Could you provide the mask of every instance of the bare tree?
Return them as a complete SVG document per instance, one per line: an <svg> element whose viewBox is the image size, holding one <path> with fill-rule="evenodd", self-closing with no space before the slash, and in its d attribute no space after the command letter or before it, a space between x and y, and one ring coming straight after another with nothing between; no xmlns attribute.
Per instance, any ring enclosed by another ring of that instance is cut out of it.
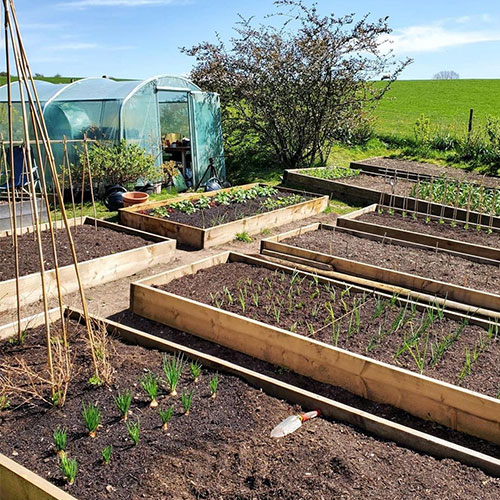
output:
<svg viewBox="0 0 500 500"><path fill-rule="evenodd" d="M459 75L457 72L450 70L444 70L437 73L433 76L433 79L440 80L450 80L459 79Z"/></svg>
<svg viewBox="0 0 500 500"><path fill-rule="evenodd" d="M223 115L226 132L236 130L239 137L252 137L268 147L282 166L288 168L313 164L317 160L326 160L335 140L346 137L361 120L367 107L381 98L410 60L396 61L383 44L384 36L391 32L386 18L370 22L367 14L356 20L354 13L338 18L333 13L322 17L314 6L306 6L302 0L279 0L274 3L276 10L272 17L283 22L276 28L276 23L255 25L254 20L241 17L234 29L236 34L228 46L218 38L217 44L205 42L182 51L197 58L191 76L202 88L219 93L223 104ZM382 85L373 85L373 81L382 74L389 74L390 78Z"/></svg>

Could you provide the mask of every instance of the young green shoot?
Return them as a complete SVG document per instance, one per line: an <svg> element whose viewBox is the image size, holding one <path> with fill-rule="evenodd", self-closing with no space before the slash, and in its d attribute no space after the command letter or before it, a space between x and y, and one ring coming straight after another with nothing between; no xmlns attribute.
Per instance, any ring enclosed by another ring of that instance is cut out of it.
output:
<svg viewBox="0 0 500 500"><path fill-rule="evenodd" d="M159 381L158 377L151 372L148 372L143 375L142 379L140 379L140 383L144 390L150 398L150 402L149 406L152 408L156 408L158 406L157 397L158 395Z"/></svg>
<svg viewBox="0 0 500 500"><path fill-rule="evenodd" d="M162 430L167 431L168 427L168 424L173 415L174 408L172 406L165 410L159 410L159 414L162 422Z"/></svg>
<svg viewBox="0 0 500 500"><path fill-rule="evenodd" d="M190 371L193 378L194 383L197 383L201 374L202 366L201 364L196 361L194 361L190 363Z"/></svg>
<svg viewBox="0 0 500 500"><path fill-rule="evenodd" d="M103 464L108 465L110 462L113 450L113 449L112 445L109 445L107 446L101 450L101 455L103 463Z"/></svg>
<svg viewBox="0 0 500 500"><path fill-rule="evenodd" d="M53 437L57 455L60 457L66 456L65 455L67 440L67 429L63 427L57 427L54 432Z"/></svg>
<svg viewBox="0 0 500 500"><path fill-rule="evenodd" d="M6 410L10 405L7 395L3 394L1 395L0 396L0 411Z"/></svg>
<svg viewBox="0 0 500 500"><path fill-rule="evenodd" d="M62 474L68 485L72 485L74 483L77 473L78 468L76 459L70 459L65 456L62 456L60 462L60 469Z"/></svg>
<svg viewBox="0 0 500 500"><path fill-rule="evenodd" d="M181 395L181 401L184 411L185 416L189 415L192 403L193 393L194 395L194 390L189 391L191 392L186 393L183 391Z"/></svg>
<svg viewBox="0 0 500 500"><path fill-rule="evenodd" d="M216 397L217 391L218 389L219 379L217 374L214 374L212 378L211 378L209 382L209 387L211 392L211 396L214 400Z"/></svg>
<svg viewBox="0 0 500 500"><path fill-rule="evenodd" d="M132 439L135 447L138 444L140 435L140 422L138 419L137 422L127 421L126 424L125 422L129 437Z"/></svg>
<svg viewBox="0 0 500 500"><path fill-rule="evenodd" d="M132 394L130 390L128 390L123 393L119 393L114 399L115 405L120 412L124 421L127 420L132 398Z"/></svg>
<svg viewBox="0 0 500 500"><path fill-rule="evenodd" d="M252 237L247 233L249 232L243 231L245 232L236 233L236 240L239 241L246 243L249 243L253 241Z"/></svg>
<svg viewBox="0 0 500 500"><path fill-rule="evenodd" d="M90 437L95 438L97 430L100 424L101 418L101 413L97 405L89 403L87 406L83 401L82 406L82 413L85 424Z"/></svg>
<svg viewBox="0 0 500 500"><path fill-rule="evenodd" d="M170 395L173 397L177 396L176 388L180 379L185 366L184 355L182 354L169 357L165 356L163 358L163 370L169 387Z"/></svg>

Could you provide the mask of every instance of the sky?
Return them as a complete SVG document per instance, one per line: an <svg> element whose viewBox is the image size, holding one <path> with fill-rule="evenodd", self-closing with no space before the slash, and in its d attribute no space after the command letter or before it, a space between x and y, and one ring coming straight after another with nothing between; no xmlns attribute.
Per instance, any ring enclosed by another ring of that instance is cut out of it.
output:
<svg viewBox="0 0 500 500"><path fill-rule="evenodd" d="M159 74L188 75L194 60L180 52L179 47L190 47L202 41L215 41L216 32L226 41L230 39L239 14L245 17L254 16L257 21L267 22L264 16L274 11L272 0L242 1L200 0L16 0L15 3L28 58L33 71L49 76L60 74L64 76L107 76L121 78L145 78ZM440 70L453 70L463 78L500 78L500 0L420 0L416 2L401 0L317 0L318 10L323 13L370 15L370 19L389 16L391 47L399 58L411 57L414 61L401 75L401 79L429 79Z"/></svg>

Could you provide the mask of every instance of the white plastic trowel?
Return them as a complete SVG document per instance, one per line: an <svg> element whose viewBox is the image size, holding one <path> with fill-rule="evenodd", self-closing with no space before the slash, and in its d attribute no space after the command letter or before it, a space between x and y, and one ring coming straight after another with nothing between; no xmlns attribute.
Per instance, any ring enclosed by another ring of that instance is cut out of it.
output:
<svg viewBox="0 0 500 500"><path fill-rule="evenodd" d="M273 429L271 433L271 437L280 438L292 433L302 426L303 422L307 421L320 415L320 410L315 410L302 414L289 416Z"/></svg>

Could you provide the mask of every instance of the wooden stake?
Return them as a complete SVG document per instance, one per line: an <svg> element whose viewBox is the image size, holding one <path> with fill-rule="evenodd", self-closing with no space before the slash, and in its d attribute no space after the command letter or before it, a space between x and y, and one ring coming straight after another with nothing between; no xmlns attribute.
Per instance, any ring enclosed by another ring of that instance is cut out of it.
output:
<svg viewBox="0 0 500 500"><path fill-rule="evenodd" d="M93 209L94 214L95 226L97 232L97 215L94 197L92 176L90 163L88 151L87 139L87 135L84 133L84 151L85 161L88 171L89 180L91 196L91 201Z"/></svg>
<svg viewBox="0 0 500 500"><path fill-rule="evenodd" d="M76 216L76 208L75 203L73 186L71 170L71 165L69 159L66 136L64 134L63 138L63 142L64 156L66 164L68 167L68 177L70 188L71 197L73 214L73 218L77 217Z"/></svg>

